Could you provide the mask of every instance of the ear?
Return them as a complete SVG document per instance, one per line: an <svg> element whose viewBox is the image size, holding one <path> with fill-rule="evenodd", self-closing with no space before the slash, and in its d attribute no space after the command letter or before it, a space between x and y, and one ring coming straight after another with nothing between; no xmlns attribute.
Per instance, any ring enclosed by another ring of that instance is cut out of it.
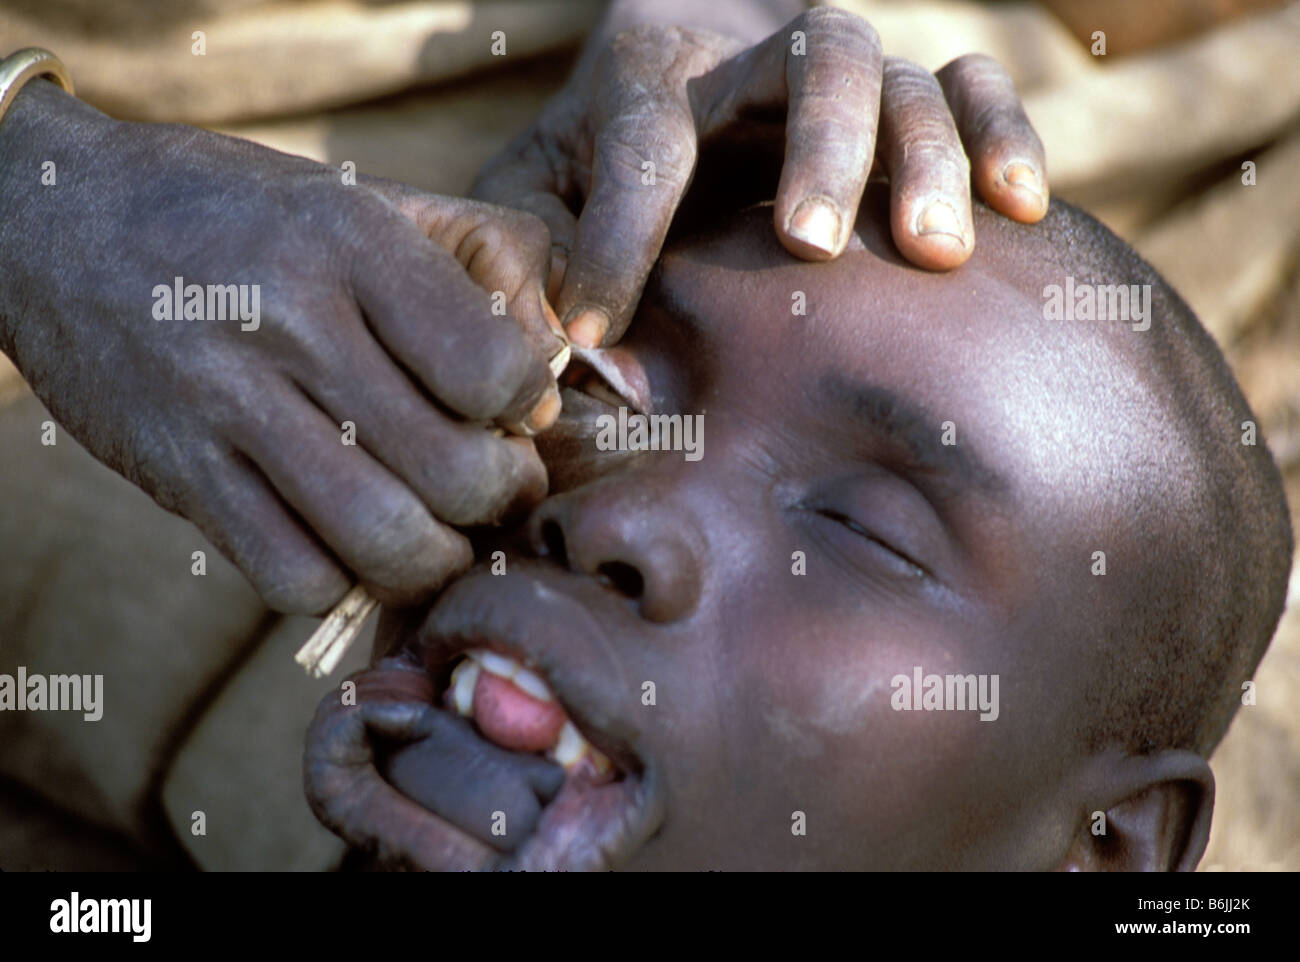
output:
<svg viewBox="0 0 1300 962"><path fill-rule="evenodd" d="M1095 776L1087 780L1092 786L1085 794L1086 818L1059 869L1069 871L1193 871L1203 855L1208 842L1215 790L1214 777L1206 761L1195 753L1183 750L1166 750L1158 753L1097 760ZM1100 819L1091 813L1104 812L1104 835Z"/></svg>

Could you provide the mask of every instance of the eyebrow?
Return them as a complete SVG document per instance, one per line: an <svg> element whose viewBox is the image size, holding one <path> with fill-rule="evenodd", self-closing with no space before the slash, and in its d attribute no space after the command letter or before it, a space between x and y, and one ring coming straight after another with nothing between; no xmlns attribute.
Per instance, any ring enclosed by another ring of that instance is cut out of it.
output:
<svg viewBox="0 0 1300 962"><path fill-rule="evenodd" d="M890 448L897 466L929 483L944 501L973 491L1001 501L1007 500L1011 487L1005 476L994 470L958 431L956 444L946 445L942 443L943 425L922 406L877 383L860 381L833 370L821 375L819 392L828 409L838 409L844 417ZM662 310L683 334L698 336L709 331L710 323L670 286L662 283L662 264L657 262L643 291L643 305Z"/></svg>
<svg viewBox="0 0 1300 962"><path fill-rule="evenodd" d="M820 380L820 394L828 409L837 411L847 420L885 444L898 466L931 482L941 497L947 499L974 489L980 493L1001 498L1010 490L1006 479L990 467L977 450L961 434L957 424L956 444L943 444L945 422L938 422L920 405L882 385L848 378L840 371L825 373Z"/></svg>

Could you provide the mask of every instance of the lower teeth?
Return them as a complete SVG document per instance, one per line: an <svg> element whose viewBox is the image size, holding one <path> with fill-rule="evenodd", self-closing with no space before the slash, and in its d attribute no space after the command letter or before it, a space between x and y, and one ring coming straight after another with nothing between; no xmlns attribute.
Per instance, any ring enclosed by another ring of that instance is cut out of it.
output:
<svg viewBox="0 0 1300 962"><path fill-rule="evenodd" d="M462 717L473 718L473 697L481 667L476 660L466 658L460 662L452 672L450 694L452 705L456 713Z"/></svg>

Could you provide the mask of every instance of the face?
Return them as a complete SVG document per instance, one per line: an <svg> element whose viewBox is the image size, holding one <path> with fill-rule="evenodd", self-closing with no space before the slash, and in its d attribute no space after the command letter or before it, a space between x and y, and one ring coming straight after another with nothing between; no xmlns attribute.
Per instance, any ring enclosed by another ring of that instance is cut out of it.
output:
<svg viewBox="0 0 1300 962"><path fill-rule="evenodd" d="M1042 286L1058 280L1026 269L1021 251L993 236L966 267L942 276L911 269L893 256L879 196L871 198L848 254L830 265L795 262L772 237L768 210L745 213L715 236L677 245L664 255L627 340L604 356L607 384L566 389L563 419L541 444L553 491L522 528L480 541L481 564L420 616L385 616L375 668L361 679L362 697L422 703L423 722L377 738L379 771L416 807L394 806L368 833L435 839L415 859L426 867L449 867L477 845L533 866L716 869L1056 868L1087 815L1074 732L1090 709L1103 655L1090 641L1090 612L1107 603L1106 579L1091 577L1092 550L1125 554L1122 512L1106 480L1140 454L1139 443L1094 413L1098 396L1118 406L1143 402L1121 356L1128 330L1066 328L1042 320ZM600 450L601 416L618 415L612 384L638 410L701 417L699 459L680 451ZM474 723L444 711L452 668L469 649L501 653L534 671L557 701L544 703L473 683ZM612 781L579 764L569 776L536 753L501 750L564 717L612 762ZM924 710L925 676L985 676L982 708L941 695ZM504 835L492 831L494 813L505 813Z"/></svg>

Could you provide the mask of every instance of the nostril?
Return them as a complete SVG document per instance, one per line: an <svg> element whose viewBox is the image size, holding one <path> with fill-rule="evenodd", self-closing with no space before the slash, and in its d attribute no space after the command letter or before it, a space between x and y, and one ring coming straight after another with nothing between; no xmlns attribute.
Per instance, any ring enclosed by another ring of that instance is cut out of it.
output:
<svg viewBox="0 0 1300 962"><path fill-rule="evenodd" d="M626 596L634 600L640 598L644 590L644 580L640 572L634 566L621 562L605 562L598 566L597 573L602 579Z"/></svg>
<svg viewBox="0 0 1300 962"><path fill-rule="evenodd" d="M555 520L548 520L542 523L541 532L542 538L546 553L560 565L568 568L568 560L565 539L561 526Z"/></svg>

